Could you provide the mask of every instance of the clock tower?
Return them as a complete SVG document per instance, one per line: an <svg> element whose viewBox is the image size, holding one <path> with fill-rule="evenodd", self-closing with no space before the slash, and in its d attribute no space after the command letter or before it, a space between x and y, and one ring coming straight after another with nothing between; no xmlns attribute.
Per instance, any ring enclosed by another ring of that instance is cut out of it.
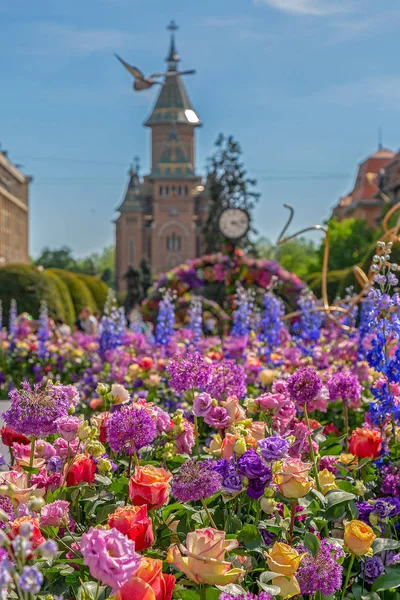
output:
<svg viewBox="0 0 400 600"><path fill-rule="evenodd" d="M116 277L118 290L125 289L124 276L130 265L137 268L143 258L149 262L154 273L167 271L186 260L199 256L202 252L201 229L207 214L207 200L202 179L195 171L195 130L202 125L186 91L179 67L180 58L177 52L175 40L176 24L172 21L168 27L171 35L169 50L166 59L168 67L161 89L151 112L144 124L151 130L151 172L141 178L137 167L131 170L128 188L124 199L118 210L120 214L116 221Z"/></svg>

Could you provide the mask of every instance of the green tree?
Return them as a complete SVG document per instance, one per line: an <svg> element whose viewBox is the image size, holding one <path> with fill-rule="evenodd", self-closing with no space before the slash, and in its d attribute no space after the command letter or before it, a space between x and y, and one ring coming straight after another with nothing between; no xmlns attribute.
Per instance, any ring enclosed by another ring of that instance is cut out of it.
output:
<svg viewBox="0 0 400 600"><path fill-rule="evenodd" d="M72 250L67 246L62 246L61 248L53 250L47 247L43 248L40 255L37 260L33 261L35 265L44 267L45 268L55 268L68 270L72 271L77 268L77 264L72 255Z"/></svg>
<svg viewBox="0 0 400 600"><path fill-rule="evenodd" d="M364 260L366 256L371 250L371 246L377 238L377 231L366 225L366 221L362 219L346 219L340 222L335 218L331 218L326 224L328 228L330 245L329 260L328 267L330 271L336 271L354 266ZM325 238L321 244L318 251L319 263L319 268L322 268L323 258L325 246Z"/></svg>
<svg viewBox="0 0 400 600"><path fill-rule="evenodd" d="M140 274L141 288L143 293L143 297L146 297L148 289L152 286L153 280L152 275L151 268L149 264L146 259L142 259L140 263Z"/></svg>
<svg viewBox="0 0 400 600"><path fill-rule="evenodd" d="M247 177L247 173L241 158L242 152L239 143L231 136L225 137L220 133L215 144L215 152L208 161L207 188L210 200L208 217L203 229L206 253L218 252L225 240L221 235L218 228L218 218L222 210L228 207L237 207L245 210L251 215L253 209L261 194L254 191L256 181ZM242 247L245 251L253 250L253 245L248 235L238 242L238 246ZM255 229L251 228L251 233L256 233Z"/></svg>
<svg viewBox="0 0 400 600"><path fill-rule="evenodd" d="M265 258L276 261L283 267L289 271L294 273L302 279L311 273L315 272L319 267L319 262L318 251L314 241L303 237L299 237L289 241L279 246L272 245L270 241L262 238L256 243L256 249L259 256Z"/></svg>

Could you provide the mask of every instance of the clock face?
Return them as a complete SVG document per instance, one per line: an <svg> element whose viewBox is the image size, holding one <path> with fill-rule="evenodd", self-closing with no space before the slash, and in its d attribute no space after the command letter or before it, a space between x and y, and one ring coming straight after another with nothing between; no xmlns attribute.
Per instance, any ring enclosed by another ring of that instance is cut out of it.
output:
<svg viewBox="0 0 400 600"><path fill-rule="evenodd" d="M238 208L227 208L220 214L218 223L219 229L222 235L231 240L237 240L243 237L247 232L249 228L249 216L246 211Z"/></svg>

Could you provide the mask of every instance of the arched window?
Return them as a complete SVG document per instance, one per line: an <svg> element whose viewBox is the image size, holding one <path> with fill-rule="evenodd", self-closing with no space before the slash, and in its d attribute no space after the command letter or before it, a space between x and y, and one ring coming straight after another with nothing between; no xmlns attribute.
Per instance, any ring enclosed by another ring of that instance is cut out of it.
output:
<svg viewBox="0 0 400 600"><path fill-rule="evenodd" d="M166 242L166 246L167 250L177 251L181 250L181 238L182 237L178 236L175 232L167 236Z"/></svg>
<svg viewBox="0 0 400 600"><path fill-rule="evenodd" d="M165 195L168 196L169 194L169 187L170 186L166 185L165 190Z"/></svg>
<svg viewBox="0 0 400 600"><path fill-rule="evenodd" d="M184 195L187 196L188 194L188 186L185 185L184 188Z"/></svg>

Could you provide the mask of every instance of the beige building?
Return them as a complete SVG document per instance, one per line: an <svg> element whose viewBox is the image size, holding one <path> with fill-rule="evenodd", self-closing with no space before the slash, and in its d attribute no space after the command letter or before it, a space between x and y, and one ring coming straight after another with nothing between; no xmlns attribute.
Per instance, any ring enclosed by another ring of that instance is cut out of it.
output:
<svg viewBox="0 0 400 600"><path fill-rule="evenodd" d="M0 266L11 263L29 263L29 257L28 246L29 228L29 184L33 178L24 175L7 157L6 152L0 152Z"/></svg>
<svg viewBox="0 0 400 600"><path fill-rule="evenodd" d="M116 278L117 290L126 290L125 275L130 267L137 268L143 258L151 265L153 273L167 271L188 259L192 259L202 254L202 238L201 231L207 215L207 197L202 179L195 171L195 130L202 124L193 107L187 93L182 76L178 69L179 57L175 46L174 33L175 26L169 27L172 31L170 47L167 58L168 71L152 111L144 123L151 131L151 172L142 178L137 167L131 169L126 193L118 209L119 215L115 222L116 230Z"/></svg>

